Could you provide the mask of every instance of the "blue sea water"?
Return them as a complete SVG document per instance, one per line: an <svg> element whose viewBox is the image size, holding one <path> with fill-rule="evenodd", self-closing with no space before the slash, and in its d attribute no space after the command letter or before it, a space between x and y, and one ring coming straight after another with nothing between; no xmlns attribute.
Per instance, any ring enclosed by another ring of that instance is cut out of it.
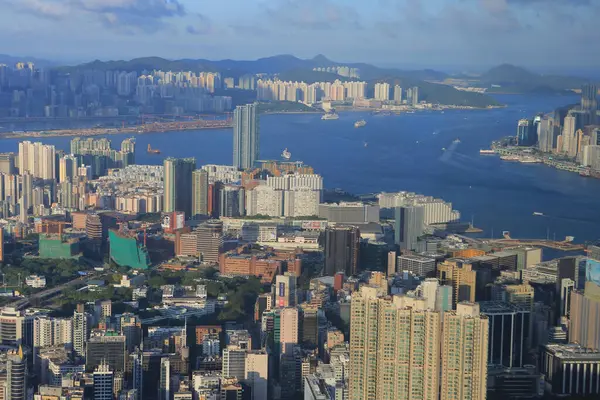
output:
<svg viewBox="0 0 600 400"><path fill-rule="evenodd" d="M515 133L518 119L532 116L539 112L550 112L557 107L577 102L577 97L557 96L553 97L514 95L496 96L509 107L490 110L448 110L444 112L422 112L392 116L378 116L361 112L342 112L339 119L322 121L319 114L262 115L260 123L261 159L278 159L286 146L292 153L292 160L303 160L323 176L326 188L340 188L357 194L384 191L413 191L442 198L453 203L454 208L461 212L465 221L474 220L475 226L484 229L483 237L500 236L502 231L510 231L515 238L544 238L548 235L561 240L569 234L578 242L600 239L600 180L579 177L575 174L556 170L542 165L504 162L494 156L480 156L478 150L488 148L493 140ZM201 130L193 131L156 133L137 135L137 163L159 164L166 157L196 157L198 164L230 164L232 160L232 130ZM43 138L43 142L68 150L70 138ZM17 151L17 139L0 140L0 152ZM128 135L109 135L115 147ZM147 144L162 151L160 155L146 154ZM368 125L357 129L352 125L358 119L365 119ZM532 216L534 212L543 212L545 216ZM458 145L451 144L457 138L461 139Z"/></svg>

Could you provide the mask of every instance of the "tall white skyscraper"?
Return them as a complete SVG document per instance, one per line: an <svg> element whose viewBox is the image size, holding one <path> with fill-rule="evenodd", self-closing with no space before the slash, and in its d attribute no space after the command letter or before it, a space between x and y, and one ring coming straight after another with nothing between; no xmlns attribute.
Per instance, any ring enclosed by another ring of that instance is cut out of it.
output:
<svg viewBox="0 0 600 400"><path fill-rule="evenodd" d="M237 106L234 111L233 132L233 165L240 169L247 169L252 167L259 156L259 150L260 146L259 139L259 120L257 112L257 104L246 104L248 105Z"/></svg>

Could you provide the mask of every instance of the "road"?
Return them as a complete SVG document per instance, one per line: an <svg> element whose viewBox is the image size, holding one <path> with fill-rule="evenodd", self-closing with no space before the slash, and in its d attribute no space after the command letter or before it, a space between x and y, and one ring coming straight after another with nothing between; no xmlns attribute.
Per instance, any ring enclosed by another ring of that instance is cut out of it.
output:
<svg viewBox="0 0 600 400"><path fill-rule="evenodd" d="M88 281L92 279L96 279L100 278L105 275L100 272L95 272L97 273L92 273L86 276L80 277L58 286L41 291L30 296L16 301L12 303L7 304L7 307L12 307L18 309L23 309L32 304L32 302L37 303L38 300L43 300L48 298L53 297L60 293L64 290L70 287L81 285L82 287Z"/></svg>

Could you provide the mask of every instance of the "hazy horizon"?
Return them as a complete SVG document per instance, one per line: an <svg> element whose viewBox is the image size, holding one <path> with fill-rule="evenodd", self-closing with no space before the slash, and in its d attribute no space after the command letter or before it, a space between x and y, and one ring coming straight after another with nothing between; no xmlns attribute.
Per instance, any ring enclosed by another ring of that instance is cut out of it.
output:
<svg viewBox="0 0 600 400"><path fill-rule="evenodd" d="M461 71L471 69L480 71L499 64L508 63L540 71L587 71L600 64L600 54L589 45L600 39L600 33L594 24L600 15L600 2L592 0L375 0L367 3L356 0L229 0L227 4L198 0L0 0L0 35L12 38L0 44L0 54L34 57L69 64L94 60L124 60L151 55L172 59L188 58L249 60L280 54L293 54L300 58L310 58L319 53L337 62L364 62L376 65Z"/></svg>

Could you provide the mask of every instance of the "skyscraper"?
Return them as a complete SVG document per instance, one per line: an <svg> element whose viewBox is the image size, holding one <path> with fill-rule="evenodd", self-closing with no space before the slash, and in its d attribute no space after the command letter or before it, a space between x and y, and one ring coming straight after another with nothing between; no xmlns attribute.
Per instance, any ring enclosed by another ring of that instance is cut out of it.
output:
<svg viewBox="0 0 600 400"><path fill-rule="evenodd" d="M192 176L193 172L196 168L196 162L195 158L186 158L182 159L172 158L168 158L164 160L164 212L184 211L187 218L192 214Z"/></svg>
<svg viewBox="0 0 600 400"><path fill-rule="evenodd" d="M233 119L233 165L240 169L247 169L252 167L259 156L260 151L259 128L259 120L257 112L257 104L248 104L235 107Z"/></svg>
<svg viewBox="0 0 600 400"><path fill-rule="evenodd" d="M94 400L113 400L113 395L114 373L110 369L109 364L102 363L94 370L93 375Z"/></svg>
<svg viewBox="0 0 600 400"><path fill-rule="evenodd" d="M295 306L297 302L297 292L296 287L297 277L291 274L287 273L284 275L276 275L276 301L275 303L277 307L286 307Z"/></svg>
<svg viewBox="0 0 600 400"><path fill-rule="evenodd" d="M293 351L293 348L299 344L299 322L300 317L299 310L295 307L288 307L282 309L280 313L280 333L281 353L284 354Z"/></svg>
<svg viewBox="0 0 600 400"><path fill-rule="evenodd" d="M582 91L581 104L582 109L586 111L595 111L598 109L598 105L597 94L598 90L597 85L589 84L582 87Z"/></svg>
<svg viewBox="0 0 600 400"><path fill-rule="evenodd" d="M418 238L423 235L424 229L424 207L418 206L409 206L405 207L395 207L395 218L394 235L395 243L399 245L401 250L415 250L417 245Z"/></svg>
<svg viewBox="0 0 600 400"><path fill-rule="evenodd" d="M487 389L488 339L488 318L479 314L479 305L475 303L458 303L456 311L444 312L444 331L442 349L441 400L485 400Z"/></svg>
<svg viewBox="0 0 600 400"><path fill-rule="evenodd" d="M325 264L324 273L328 276L333 276L338 272L342 272L349 276L356 275L358 268L360 242L360 233L358 228L353 226L338 226L334 227L328 227L325 232L325 243L324 247L325 259Z"/></svg>
<svg viewBox="0 0 600 400"><path fill-rule="evenodd" d="M245 382L251 389L251 400L260 400L268 398L268 377L269 355L263 350L261 351L251 351L246 354L245 365Z"/></svg>
<svg viewBox="0 0 600 400"><path fill-rule="evenodd" d="M195 218L200 215L208 215L208 171L200 169L193 171L192 177L192 212L191 217Z"/></svg>
<svg viewBox="0 0 600 400"><path fill-rule="evenodd" d="M378 297L377 288L364 286L352 295L351 311L349 396L350 400L377 400L384 399L437 400L439 395L439 378L441 321L439 313L425 309L424 301L397 296L392 300L388 297Z"/></svg>
<svg viewBox="0 0 600 400"><path fill-rule="evenodd" d="M11 351L7 354L6 371L6 399L11 400L23 400L27 399L27 361L23 354L23 351L20 345L18 351Z"/></svg>
<svg viewBox="0 0 600 400"><path fill-rule="evenodd" d="M73 325L73 347L75 354L81 357L85 357L85 345L87 341L89 332L88 324L90 318L89 314L84 311L84 306L81 304L77 306L77 307L74 313L72 327Z"/></svg>
<svg viewBox="0 0 600 400"><path fill-rule="evenodd" d="M159 387L158 400L171 400L171 366L170 362L169 357L162 357L160 365L160 374Z"/></svg>

